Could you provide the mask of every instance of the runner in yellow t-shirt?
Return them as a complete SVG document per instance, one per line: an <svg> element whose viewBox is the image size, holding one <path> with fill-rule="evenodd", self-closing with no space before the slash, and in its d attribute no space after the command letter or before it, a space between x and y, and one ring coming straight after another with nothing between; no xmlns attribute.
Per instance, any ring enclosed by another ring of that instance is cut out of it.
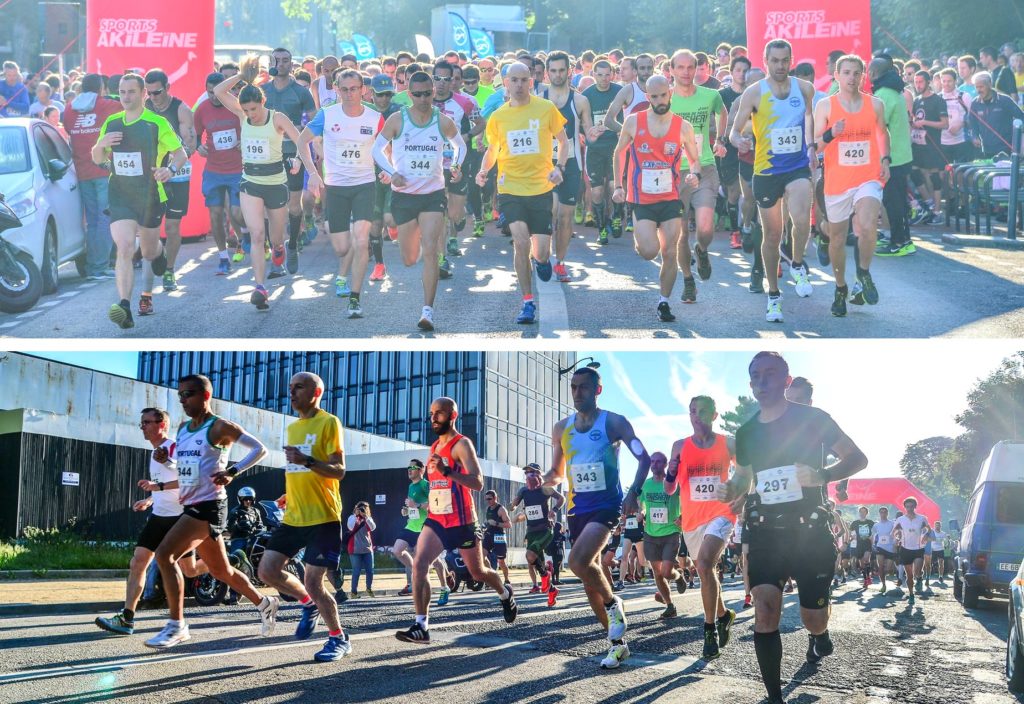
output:
<svg viewBox="0 0 1024 704"><path fill-rule="evenodd" d="M569 154L567 138L563 129L566 121L554 104L531 94L532 76L524 64L516 63L511 65L506 76L510 100L492 114L488 121L486 135L489 146L475 180L482 187L491 168L497 163L498 169L497 187L499 211L513 239L515 267L518 281L523 294L523 307L516 323L529 324L536 322L536 306L533 298L530 265L531 254L540 280L547 281L551 278L550 248L552 203L550 191L563 180L563 173ZM558 159L552 168L554 145L557 140Z"/></svg>

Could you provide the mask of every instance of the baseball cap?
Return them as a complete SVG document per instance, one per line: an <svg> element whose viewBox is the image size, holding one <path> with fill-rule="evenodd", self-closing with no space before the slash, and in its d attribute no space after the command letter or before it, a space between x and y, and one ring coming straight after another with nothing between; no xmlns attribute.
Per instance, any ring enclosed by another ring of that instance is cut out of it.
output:
<svg viewBox="0 0 1024 704"><path fill-rule="evenodd" d="M395 86L391 77L385 74L378 74L372 78L371 84L372 90L376 93L380 93L395 92Z"/></svg>

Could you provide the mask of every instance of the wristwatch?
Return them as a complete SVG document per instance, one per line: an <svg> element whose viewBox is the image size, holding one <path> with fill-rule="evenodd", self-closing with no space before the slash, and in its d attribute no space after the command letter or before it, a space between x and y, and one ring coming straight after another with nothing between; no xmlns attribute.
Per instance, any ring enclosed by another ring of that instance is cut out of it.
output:
<svg viewBox="0 0 1024 704"><path fill-rule="evenodd" d="M178 171L178 170L174 165L173 163L169 163L166 168L170 171L172 175L177 175Z"/></svg>
<svg viewBox="0 0 1024 704"><path fill-rule="evenodd" d="M310 468L315 462L315 460L313 456L307 456L303 464L306 468Z"/></svg>
<svg viewBox="0 0 1024 704"><path fill-rule="evenodd" d="M164 489L164 482L160 481L158 481L157 484L159 488L159 491L163 491Z"/></svg>

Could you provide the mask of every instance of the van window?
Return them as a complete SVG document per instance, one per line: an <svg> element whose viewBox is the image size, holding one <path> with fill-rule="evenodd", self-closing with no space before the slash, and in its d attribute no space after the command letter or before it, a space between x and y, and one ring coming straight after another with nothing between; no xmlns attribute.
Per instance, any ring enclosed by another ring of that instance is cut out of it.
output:
<svg viewBox="0 0 1024 704"><path fill-rule="evenodd" d="M964 524L965 526L974 524L977 520L977 514L980 503L979 499L980 495L976 493L973 497L967 512Z"/></svg>
<svg viewBox="0 0 1024 704"><path fill-rule="evenodd" d="M999 486L996 502L996 522L1003 523L1024 524L1024 485L1011 485Z"/></svg>

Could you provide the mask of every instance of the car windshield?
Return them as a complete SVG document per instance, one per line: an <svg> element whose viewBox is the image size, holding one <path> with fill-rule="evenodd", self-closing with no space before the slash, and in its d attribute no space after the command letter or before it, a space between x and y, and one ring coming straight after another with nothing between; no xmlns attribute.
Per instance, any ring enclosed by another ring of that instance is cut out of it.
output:
<svg viewBox="0 0 1024 704"><path fill-rule="evenodd" d="M31 167L31 163L25 129L19 126L4 126L0 123L0 175L27 172Z"/></svg>
<svg viewBox="0 0 1024 704"><path fill-rule="evenodd" d="M996 521L1001 523L1024 524L1024 485L1004 485L999 488L996 503Z"/></svg>

